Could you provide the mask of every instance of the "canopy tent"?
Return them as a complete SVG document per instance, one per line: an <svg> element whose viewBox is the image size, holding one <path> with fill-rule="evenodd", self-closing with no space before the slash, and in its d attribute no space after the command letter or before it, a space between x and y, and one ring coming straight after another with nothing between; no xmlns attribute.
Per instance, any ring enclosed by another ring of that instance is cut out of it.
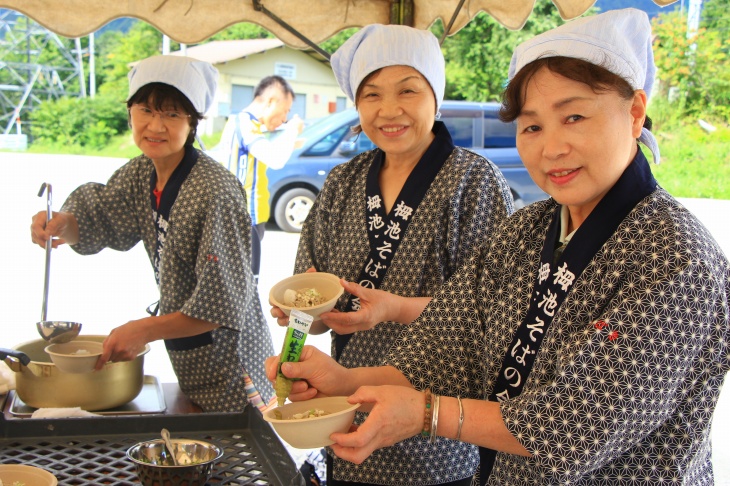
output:
<svg viewBox="0 0 730 486"><path fill-rule="evenodd" d="M521 29L532 12L536 0L237 0L130 0L120 1L96 0L0 0L0 8L7 8L25 15L47 29L50 36L60 35L77 39L77 53L82 52L77 38L90 34L112 20L122 17L141 19L176 41L186 44L196 44L231 25L243 22L253 22L265 28L290 47L315 51L326 60L331 56L317 45L344 29L376 23L409 25L427 30L438 18L443 22L448 35L455 34L480 12L484 11L507 28L513 30ZM15 124L20 138L21 113L27 98L34 99L32 92L35 83L27 64L17 63L28 76L28 81L20 74L13 78L21 83L0 86L0 123L7 125L0 136L6 138ZM596 0L552 0L564 20L580 16L594 4ZM652 0L656 4L664 7L678 0ZM77 63L79 79L84 79L80 57ZM4 96L7 90L22 93L20 97ZM11 63L0 61L0 67L12 67ZM53 75L42 78L53 80Z"/></svg>
<svg viewBox="0 0 730 486"><path fill-rule="evenodd" d="M266 0L131 0L121 2L103 0L0 0L0 7L6 7L25 14L50 30L65 37L80 37L95 31L108 22L118 17L133 17L146 21L176 41L188 44L201 42L215 33L235 23L252 22L261 25L291 47L300 48L313 47L343 29L375 23L390 24L403 24L425 29L439 18L449 27L448 35L456 33L481 11L488 13L508 29L519 30L531 14L535 0ZM582 15L596 0L552 0L565 20ZM663 7L678 0L652 0Z"/></svg>

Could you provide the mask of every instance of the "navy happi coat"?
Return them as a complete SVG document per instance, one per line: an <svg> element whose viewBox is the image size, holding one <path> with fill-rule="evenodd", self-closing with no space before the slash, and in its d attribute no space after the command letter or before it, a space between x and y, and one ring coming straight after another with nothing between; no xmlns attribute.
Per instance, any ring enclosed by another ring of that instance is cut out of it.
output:
<svg viewBox="0 0 730 486"><path fill-rule="evenodd" d="M429 150L436 148L440 154L444 145L449 145L442 164L413 214L408 213L409 222L406 232L397 234L400 239L397 251L387 263L387 270L378 288L403 296L431 296L456 270L473 249L488 240L494 227L500 224L514 209L510 190L504 178L495 165L477 154L453 145L444 124L437 122L434 130L437 136ZM303 227L296 262L296 272L303 272L310 267L337 275L350 281L357 281L369 258L370 246L368 227L373 221L366 194L368 174L379 153L377 149L362 154L331 171ZM472 476L480 462L476 448L463 442L442 440L433 446L420 436L374 452L361 466L334 457L334 479L386 485L430 485L454 481ZM370 331L354 333L337 360L346 367L381 366L390 347L405 327L394 322L383 322ZM337 309L344 310L350 301L346 293L337 304ZM365 415L359 413L355 421L363 422ZM398 200L391 211L397 212Z"/></svg>
<svg viewBox="0 0 730 486"><path fill-rule="evenodd" d="M221 165L199 151L186 146L198 158L182 185L170 213L162 258L159 265L160 315L179 311L188 316L220 325L211 332L209 341L179 346L166 346L182 391L207 412L242 411L247 402L242 371L248 372L265 402L273 397L274 391L265 374L263 363L265 358L275 354L270 335L250 269L250 218L246 209L245 193L239 181ZM71 247L80 254L94 254L107 247L126 252L142 240L153 265L157 248L157 236L150 199L150 182L154 167L150 159L142 155L133 159L116 171L106 184L88 183L77 188L64 203L62 210L73 213L79 222L80 242Z"/></svg>
<svg viewBox="0 0 730 486"><path fill-rule="evenodd" d="M659 186L631 209L574 282L548 328L521 393L499 402L505 425L534 457L498 453L490 477L480 479L483 484L497 485L578 484L584 485L713 484L710 433L713 411L728 368L728 327L729 263L721 249L699 220ZM541 253L558 204L552 199L532 204L513 214L480 250L471 257L442 288L421 315L397 341L389 360L414 383L423 383L436 393L484 400L491 395L516 331L525 319L541 269ZM636 161L648 172L646 160L639 152ZM566 247L582 243L577 233ZM423 355L440 359L423 360Z"/></svg>

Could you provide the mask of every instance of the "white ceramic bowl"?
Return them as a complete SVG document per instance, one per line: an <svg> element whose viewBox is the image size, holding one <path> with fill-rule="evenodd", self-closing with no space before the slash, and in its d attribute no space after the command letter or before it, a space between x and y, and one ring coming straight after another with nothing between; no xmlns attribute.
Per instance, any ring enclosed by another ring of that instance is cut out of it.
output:
<svg viewBox="0 0 730 486"><path fill-rule="evenodd" d="M103 346L101 342L78 340L74 340L67 343L62 343L52 344L46 347L45 350L57 368L66 373L85 373L93 371L95 365L99 356L102 354Z"/></svg>
<svg viewBox="0 0 730 486"><path fill-rule="evenodd" d="M57 478L49 472L38 467L26 465L2 464L0 467L0 478L5 486L11 486L16 482L30 486L57 486L58 482Z"/></svg>
<svg viewBox="0 0 730 486"><path fill-rule="evenodd" d="M327 300L318 306L297 308L299 310L316 318L321 314L332 310L337 301L344 291L339 281L339 277L335 275L323 272L311 272L305 273L297 274L282 280L273 286L270 291L269 297L272 304L278 307L288 316L295 307L284 304L284 295L287 289L298 291L312 288L316 290Z"/></svg>
<svg viewBox="0 0 730 486"><path fill-rule="evenodd" d="M353 422L356 410L360 405L347 403L347 397L326 397L291 403L265 411L263 416L266 421L272 424L273 428L281 438L293 447L301 449L308 449L324 447L333 443L329 436L335 432L347 432ZM311 409L317 409L325 411L327 415L316 417L300 419L291 419L294 414L305 412ZM276 418L276 411L281 413L282 419Z"/></svg>

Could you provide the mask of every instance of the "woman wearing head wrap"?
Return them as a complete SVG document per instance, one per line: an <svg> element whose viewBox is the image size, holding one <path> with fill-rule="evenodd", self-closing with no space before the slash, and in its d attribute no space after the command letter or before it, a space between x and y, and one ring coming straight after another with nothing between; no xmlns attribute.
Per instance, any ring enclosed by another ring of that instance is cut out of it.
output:
<svg viewBox="0 0 730 486"><path fill-rule="evenodd" d="M435 120L443 98L445 82L444 61L437 39L429 32L398 25L370 25L357 32L332 57L331 62L341 88L357 106L361 129L378 147L332 169L301 232L295 271L300 273L312 267L368 286L408 297L429 296L452 275L465 258L514 208L509 187L496 166L482 157L454 145L444 123ZM327 469L327 485L469 484L479 459L474 446L447 439L434 445L417 436L378 452L360 465L334 458ZM391 322L377 322L373 329L352 333L354 329L340 326L341 334L333 334L332 354L343 367L379 366L404 326ZM357 297L345 294L336 307L345 314L360 308ZM278 308L272 312L279 317L283 315ZM358 414L357 422L364 420L365 414Z"/></svg>
<svg viewBox="0 0 730 486"><path fill-rule="evenodd" d="M163 338L182 391L205 411L242 411L248 402L246 389L257 403L272 399L273 391L264 374L263 359L274 351L250 269L250 218L245 209L245 193L239 181L223 167L193 147L196 127L214 99L218 73L209 63L178 56L156 56L139 62L129 74L129 119L134 141L143 153L120 168L106 184L90 183L78 187L46 225L46 212L35 214L31 228L33 242L44 248L48 239L54 237L53 247L66 242L79 254L94 254L107 247L126 252L142 240L151 261L160 292L159 314L129 322L114 329L104 342L104 351L97 364L98 369L108 361L132 360L147 343Z"/></svg>
<svg viewBox="0 0 730 486"><path fill-rule="evenodd" d="M402 323L418 318L399 338L387 358L389 367L346 370L312 347L304 349L302 361L281 367L285 376L306 378L296 383L291 399L304 399L316 393L351 396L350 401L372 407L368 420L354 433L333 435L332 451L340 457L357 463L377 449L422 431L435 438L457 438L480 446L480 480L482 484L713 484L710 431L714 408L728 368L728 302L730 270L727 259L702 223L656 183L637 141L647 144L655 161L660 158L654 138L646 128L646 107L654 76L650 23L644 12L628 9L575 20L521 44L513 55L502 118L517 121L517 147L535 182L552 197L519 210L505 222L424 307L422 302L347 285L347 289L369 302L373 320L392 319ZM432 395L409 389L410 383L431 388Z"/></svg>

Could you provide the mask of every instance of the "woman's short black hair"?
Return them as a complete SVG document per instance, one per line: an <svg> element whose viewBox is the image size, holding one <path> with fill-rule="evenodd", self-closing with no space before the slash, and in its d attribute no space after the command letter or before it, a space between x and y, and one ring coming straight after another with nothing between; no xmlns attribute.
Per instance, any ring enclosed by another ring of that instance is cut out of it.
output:
<svg viewBox="0 0 730 486"><path fill-rule="evenodd" d="M176 88L170 85L163 83L149 83L140 88L127 102L128 109L135 104L146 104L150 108L159 111L172 109L183 112L189 116L189 120L190 132L186 140L186 145L194 144L198 123L205 117L196 111L191 101L181 92Z"/></svg>

